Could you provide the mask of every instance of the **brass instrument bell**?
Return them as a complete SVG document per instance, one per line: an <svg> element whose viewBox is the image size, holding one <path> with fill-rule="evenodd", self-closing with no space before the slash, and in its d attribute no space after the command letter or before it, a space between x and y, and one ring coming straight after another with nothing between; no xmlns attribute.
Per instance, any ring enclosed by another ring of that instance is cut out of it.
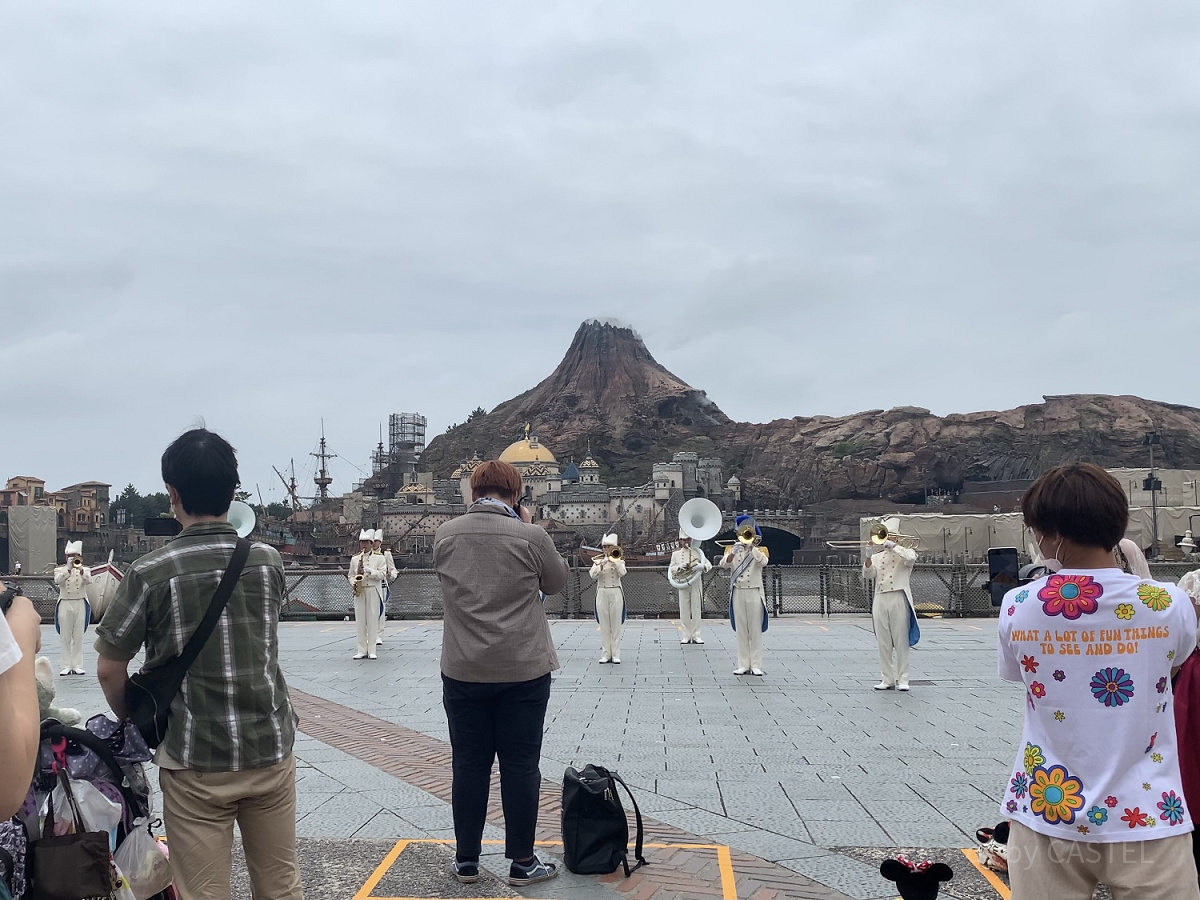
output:
<svg viewBox="0 0 1200 900"><path fill-rule="evenodd" d="M618 546L609 548L607 555L611 560L621 560L623 556L622 549Z"/></svg>
<svg viewBox="0 0 1200 900"><path fill-rule="evenodd" d="M83 565L82 561L80 557L74 557L72 561L72 567L75 569L80 569Z"/></svg>

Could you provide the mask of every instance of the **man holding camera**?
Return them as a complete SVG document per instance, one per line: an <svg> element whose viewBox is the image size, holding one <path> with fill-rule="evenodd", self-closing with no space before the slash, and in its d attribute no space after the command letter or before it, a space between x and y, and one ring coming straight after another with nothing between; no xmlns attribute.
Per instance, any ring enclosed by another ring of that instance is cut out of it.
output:
<svg viewBox="0 0 1200 900"><path fill-rule="evenodd" d="M90 622L90 608L86 595L86 586L92 582L90 571L82 562L82 541L67 542L64 550L66 561L64 565L56 567L53 578L60 592L55 612L55 624L60 634L63 669L59 672L61 676L85 674L82 664L82 647L84 634Z"/></svg>
<svg viewBox="0 0 1200 900"><path fill-rule="evenodd" d="M281 558L275 548L255 542L212 633L189 668L172 706L165 738L156 753L173 875L181 900L231 898L232 838L237 821L255 897L294 900L303 896L295 854L296 792L293 744L297 721L278 661L278 627L286 586ZM239 480L235 450L220 436L201 428L185 432L162 454L162 474L181 532L164 547L131 564L98 628L98 678L114 714L125 718L129 661L145 646L146 670L161 665L180 654L206 614L239 540L226 516Z"/></svg>

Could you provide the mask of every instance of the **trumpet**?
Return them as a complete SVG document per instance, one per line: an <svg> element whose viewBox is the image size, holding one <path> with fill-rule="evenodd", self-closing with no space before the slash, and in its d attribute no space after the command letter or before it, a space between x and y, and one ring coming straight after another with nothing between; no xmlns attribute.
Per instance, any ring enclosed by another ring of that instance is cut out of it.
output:
<svg viewBox="0 0 1200 900"><path fill-rule="evenodd" d="M75 569L80 569L83 565L81 557L74 557L72 561L72 567Z"/></svg>

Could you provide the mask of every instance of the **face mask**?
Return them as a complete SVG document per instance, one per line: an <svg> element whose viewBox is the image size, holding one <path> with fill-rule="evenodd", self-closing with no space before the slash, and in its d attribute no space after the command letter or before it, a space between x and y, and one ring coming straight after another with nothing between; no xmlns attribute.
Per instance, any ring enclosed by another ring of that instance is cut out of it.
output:
<svg viewBox="0 0 1200 900"><path fill-rule="evenodd" d="M1060 539L1052 557L1047 558L1042 555L1042 550L1040 540L1037 543L1038 554L1040 558L1038 561L1051 573L1060 571L1063 567L1062 563L1056 558L1059 551L1061 549L1062 539Z"/></svg>

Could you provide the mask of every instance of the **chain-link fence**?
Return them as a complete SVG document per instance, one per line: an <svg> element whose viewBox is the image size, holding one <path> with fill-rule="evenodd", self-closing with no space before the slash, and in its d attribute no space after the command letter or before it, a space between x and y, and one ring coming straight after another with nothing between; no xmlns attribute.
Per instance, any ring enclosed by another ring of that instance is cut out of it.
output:
<svg viewBox="0 0 1200 900"><path fill-rule="evenodd" d="M871 611L871 585L862 578L859 566L769 566L763 573L768 605L774 615L824 616ZM914 601L919 612L955 616L995 616L999 611L992 606L986 586L988 574L986 565L916 565L910 579ZM287 575L287 601L283 617L296 620L342 618L353 615L353 593L343 570L290 570ZM386 608L391 619L441 618L443 597L435 571L430 569L403 569L391 585ZM622 584L629 617L675 617L678 613L677 593L667 580L665 567L629 567ZM584 567L571 570L565 591L546 597L545 610L553 618L591 618L595 611L596 584ZM728 614L729 573L716 568L703 577L703 605L705 617L721 618ZM7 578L18 584L47 620L51 619L58 592L50 576L39 575ZM1194 563L1152 563L1154 578L1173 583L1195 567Z"/></svg>

